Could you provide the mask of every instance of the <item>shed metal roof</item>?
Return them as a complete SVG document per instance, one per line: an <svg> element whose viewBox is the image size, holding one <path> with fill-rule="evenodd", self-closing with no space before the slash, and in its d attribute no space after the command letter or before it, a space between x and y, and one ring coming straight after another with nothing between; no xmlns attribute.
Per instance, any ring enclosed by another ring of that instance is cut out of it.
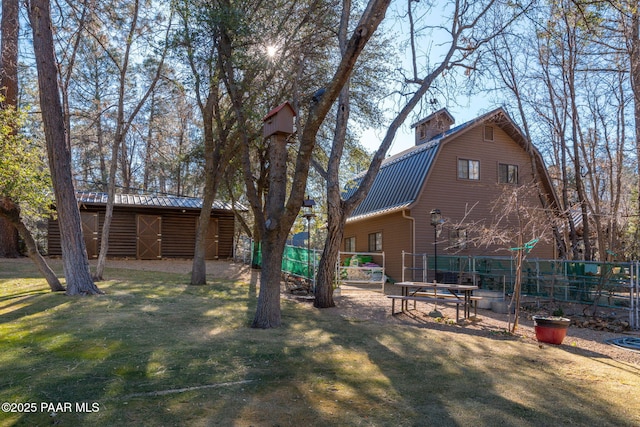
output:
<svg viewBox="0 0 640 427"><path fill-rule="evenodd" d="M185 209L201 209L202 205L202 199L198 198L171 196L162 196L143 194L115 194L114 206L130 206ZM76 196L79 203L95 205L106 205L108 194L101 192L90 192L78 191ZM212 208L218 210L232 210L232 204L219 201L214 201Z"/></svg>

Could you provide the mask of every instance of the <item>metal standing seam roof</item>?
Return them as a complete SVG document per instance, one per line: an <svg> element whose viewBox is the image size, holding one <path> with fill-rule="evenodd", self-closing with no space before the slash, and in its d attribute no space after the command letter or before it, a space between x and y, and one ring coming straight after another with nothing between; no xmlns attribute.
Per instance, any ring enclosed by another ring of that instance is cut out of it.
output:
<svg viewBox="0 0 640 427"><path fill-rule="evenodd" d="M408 149L403 152L389 158L384 161L365 200L357 207L347 221L349 222L396 211L406 208L416 201L430 168L433 164L439 147L456 133L462 132L488 120L492 120L526 150L531 150L540 160L539 171L543 180L548 177L542 158L533 146L529 146L522 133L506 112L500 107L476 118L452 128L423 144ZM356 190L365 173L355 177L353 184L343 191L346 199ZM548 194L555 200L555 194L549 181L545 181L548 188Z"/></svg>
<svg viewBox="0 0 640 427"><path fill-rule="evenodd" d="M429 169L435 158L440 145L438 139L416 147L400 156L393 157L385 160L382 165L367 196L355 210L349 219L351 221L365 217L406 208L417 199ZM345 197L348 198L357 188L363 177L361 174L356 179L355 184L346 190Z"/></svg>
<svg viewBox="0 0 640 427"><path fill-rule="evenodd" d="M348 220L350 222L364 218L397 211L408 207L417 200L418 196L439 149L441 142L453 134L457 133L478 123L478 118L454 127L422 144L408 149L383 161L382 165L366 198L354 211ZM344 195L347 199L356 190L364 175L364 173L355 178L355 183L346 190Z"/></svg>
<svg viewBox="0 0 640 427"><path fill-rule="evenodd" d="M201 209L202 205L202 199L186 197L131 194L116 194L114 204L116 206L162 207L167 208ZM97 192L84 192L80 191L76 193L76 197L79 203L97 205L107 205L107 193ZM213 201L212 209L225 210L232 210L232 204L219 201Z"/></svg>

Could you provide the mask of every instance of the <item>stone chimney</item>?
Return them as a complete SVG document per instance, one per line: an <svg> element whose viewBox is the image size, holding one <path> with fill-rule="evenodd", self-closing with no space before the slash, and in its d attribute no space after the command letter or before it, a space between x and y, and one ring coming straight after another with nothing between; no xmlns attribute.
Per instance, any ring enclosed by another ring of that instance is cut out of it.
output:
<svg viewBox="0 0 640 427"><path fill-rule="evenodd" d="M447 110L443 108L418 122L412 125L412 128L415 128L415 145L421 145L443 134L450 129L455 120Z"/></svg>

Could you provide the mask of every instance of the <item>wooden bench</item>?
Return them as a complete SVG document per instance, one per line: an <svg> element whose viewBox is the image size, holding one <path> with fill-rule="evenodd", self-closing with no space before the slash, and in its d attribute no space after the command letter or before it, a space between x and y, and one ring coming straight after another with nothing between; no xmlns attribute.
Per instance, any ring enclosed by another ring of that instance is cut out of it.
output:
<svg viewBox="0 0 640 427"><path fill-rule="evenodd" d="M395 300L401 300L401 307L404 302L409 301L414 301L414 310L415 308L415 302L428 302L448 304L456 304L456 321L459 321L459 309L460 305L464 305L465 303L464 299L460 299L453 294L436 293L434 298L434 293L421 292L411 296L393 295L388 295L386 296L392 300L392 315L394 315L402 312L402 310L398 312L395 311ZM474 315L477 316L477 301L482 299L482 297L477 297L471 296L470 300L474 308Z"/></svg>
<svg viewBox="0 0 640 427"><path fill-rule="evenodd" d="M439 292L435 293L431 292L420 291L410 295L412 296L421 297L430 297L450 299L454 298L458 299L462 295L458 295L451 293L445 293ZM470 296L470 301L474 302L474 306L478 301L484 298L480 296Z"/></svg>
<svg viewBox="0 0 640 427"><path fill-rule="evenodd" d="M410 296L423 297L430 297L450 299L459 299L460 295L456 295L452 293L446 293L438 292L434 294L433 292L429 292L419 291ZM477 301L484 299L480 296L472 296L468 299L475 304L473 306L477 305Z"/></svg>
<svg viewBox="0 0 640 427"><path fill-rule="evenodd" d="M386 296L392 300L392 315L394 315L402 312L402 310L398 312L395 311L395 301L400 299L401 303L406 301L423 302L443 303L443 304L447 303L451 304L452 303L456 304L456 321L460 320L459 319L459 305L464 304L464 300L460 300L456 299L431 297L415 296L389 295Z"/></svg>

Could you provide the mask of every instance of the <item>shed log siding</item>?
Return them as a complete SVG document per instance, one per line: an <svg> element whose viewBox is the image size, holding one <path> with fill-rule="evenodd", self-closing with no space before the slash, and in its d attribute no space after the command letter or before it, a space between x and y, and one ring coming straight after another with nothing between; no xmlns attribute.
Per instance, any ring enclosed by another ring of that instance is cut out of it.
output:
<svg viewBox="0 0 640 427"><path fill-rule="evenodd" d="M162 233L163 241L162 256L166 258L192 258L195 246L196 230L197 217L185 217L185 215L180 213L167 213L163 214Z"/></svg>
<svg viewBox="0 0 640 427"><path fill-rule="evenodd" d="M119 257L136 258L137 250L137 237L136 214L133 212L124 212L114 209L110 230L108 255L111 257ZM100 229L99 236L102 237L102 229L104 222L104 212L100 212Z"/></svg>
<svg viewBox="0 0 640 427"><path fill-rule="evenodd" d="M98 212L81 212L81 216L82 230L88 257L90 259L97 258L99 250L98 244L99 238L98 236L99 224Z"/></svg>
<svg viewBox="0 0 640 427"><path fill-rule="evenodd" d="M47 227L47 255L61 255L61 250L60 233L58 221L51 219L49 219Z"/></svg>
<svg viewBox="0 0 640 427"><path fill-rule="evenodd" d="M199 214L198 210L189 210L185 212L175 209L155 209L114 207L109 239L109 245L108 256L115 258L137 258L137 215L153 215L161 217L162 229L161 258L192 258L195 245L196 222ZM233 256L233 240L235 223L233 213L225 211L214 210L212 214L218 221L218 255L213 254L207 259L225 259ZM48 254L52 256L60 256L61 252L59 227L57 220L51 219L48 225ZM97 213L99 225L97 247L99 251L105 210L104 206L83 206L81 211L86 212ZM92 255L88 254L90 259L97 257Z"/></svg>
<svg viewBox="0 0 640 427"><path fill-rule="evenodd" d="M235 230L235 219L232 213L218 217L218 258L233 258L233 238Z"/></svg>

